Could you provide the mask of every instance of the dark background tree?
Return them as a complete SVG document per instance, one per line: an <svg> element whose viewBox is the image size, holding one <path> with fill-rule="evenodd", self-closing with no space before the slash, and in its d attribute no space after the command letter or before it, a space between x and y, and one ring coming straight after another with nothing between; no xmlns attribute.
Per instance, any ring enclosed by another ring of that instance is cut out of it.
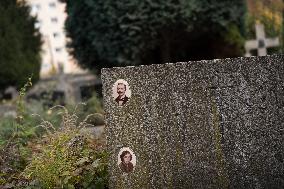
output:
<svg viewBox="0 0 284 189"><path fill-rule="evenodd" d="M30 15L28 6L21 1L21 3L17 3L17 0L0 0L0 91L3 91L6 87L10 86L14 86L19 87L26 83L28 78L33 74L33 80L37 80L39 78L40 64L40 56L41 40L39 32L34 28L35 18L31 17Z"/></svg>
<svg viewBox="0 0 284 189"><path fill-rule="evenodd" d="M231 0L233 1L222 0L134 0L112 1L114 0L66 0L68 17L66 23L66 27L69 37L72 39L69 45L71 52L78 60L81 65L88 68L99 70L104 67L145 64L150 64L183 61L205 59L219 58L240 56L242 53L246 4L245 0Z"/></svg>

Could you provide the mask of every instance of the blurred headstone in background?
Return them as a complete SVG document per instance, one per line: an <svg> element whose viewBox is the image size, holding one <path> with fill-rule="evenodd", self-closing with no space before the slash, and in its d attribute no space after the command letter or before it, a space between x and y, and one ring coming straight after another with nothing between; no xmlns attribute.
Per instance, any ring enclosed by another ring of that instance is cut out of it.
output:
<svg viewBox="0 0 284 189"><path fill-rule="evenodd" d="M1 104L0 107L0 118L4 117L8 117L10 116L15 118L17 115L17 107L15 105L9 104Z"/></svg>
<svg viewBox="0 0 284 189"><path fill-rule="evenodd" d="M18 96L18 92L16 88L11 86L7 88L4 92L3 99L6 100L15 100Z"/></svg>
<svg viewBox="0 0 284 189"><path fill-rule="evenodd" d="M72 104L76 104L80 102L85 101L92 96L95 91L99 97L101 94L101 82L99 78L92 74L82 73L84 74L59 74L52 77L46 78L41 79L38 83L34 85L32 89L28 92L27 97L28 100L41 100L43 99L48 100L48 107L53 106L55 101L59 104L63 105L71 103Z"/></svg>
<svg viewBox="0 0 284 189"><path fill-rule="evenodd" d="M16 102L18 96L18 92L16 88L11 86L7 88L6 88L0 96L1 101L0 108L0 118L3 117L9 117L7 116L16 117L17 115L17 109L16 105L12 104Z"/></svg>

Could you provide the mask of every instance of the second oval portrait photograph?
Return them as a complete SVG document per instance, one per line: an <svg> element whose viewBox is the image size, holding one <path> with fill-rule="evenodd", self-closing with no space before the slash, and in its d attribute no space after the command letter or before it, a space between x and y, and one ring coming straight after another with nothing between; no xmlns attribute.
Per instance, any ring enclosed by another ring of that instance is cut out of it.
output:
<svg viewBox="0 0 284 189"><path fill-rule="evenodd" d="M132 150L131 149L127 147L122 147L124 148L120 149L118 156L118 165L121 171L125 173L129 173L133 171L134 171L136 164L136 157Z"/></svg>

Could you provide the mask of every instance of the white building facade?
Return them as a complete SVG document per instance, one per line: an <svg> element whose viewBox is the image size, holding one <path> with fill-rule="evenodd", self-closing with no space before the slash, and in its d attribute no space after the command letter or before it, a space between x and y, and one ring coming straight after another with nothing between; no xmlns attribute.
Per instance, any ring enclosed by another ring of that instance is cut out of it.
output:
<svg viewBox="0 0 284 189"><path fill-rule="evenodd" d="M75 61L68 53L66 48L66 44L67 40L64 28L64 25L67 15L65 12L65 4L56 0L26 0L27 4L31 7L31 15L36 17L37 21L34 27L38 28L42 36L43 43L42 48L42 61L40 74L41 78L48 77L56 73L62 68L64 73L79 73L83 72L75 62Z"/></svg>

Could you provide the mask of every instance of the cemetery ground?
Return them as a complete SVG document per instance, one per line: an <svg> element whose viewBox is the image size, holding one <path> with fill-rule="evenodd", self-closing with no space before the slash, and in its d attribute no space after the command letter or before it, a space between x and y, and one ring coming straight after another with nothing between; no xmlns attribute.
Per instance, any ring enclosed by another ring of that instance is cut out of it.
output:
<svg viewBox="0 0 284 189"><path fill-rule="evenodd" d="M60 106L55 104L51 107L43 107L46 102L40 101L35 101L27 104L24 100L28 83L20 91L19 97L14 101L8 103L16 105L16 109L17 117L9 116L1 118L0 125L0 188L100 188L106 188L107 182L107 168L106 159L108 155L105 149L105 142L104 137L98 137L90 133L94 128L94 125L103 125L104 122L102 114L103 112L100 100L95 95L84 104Z"/></svg>

